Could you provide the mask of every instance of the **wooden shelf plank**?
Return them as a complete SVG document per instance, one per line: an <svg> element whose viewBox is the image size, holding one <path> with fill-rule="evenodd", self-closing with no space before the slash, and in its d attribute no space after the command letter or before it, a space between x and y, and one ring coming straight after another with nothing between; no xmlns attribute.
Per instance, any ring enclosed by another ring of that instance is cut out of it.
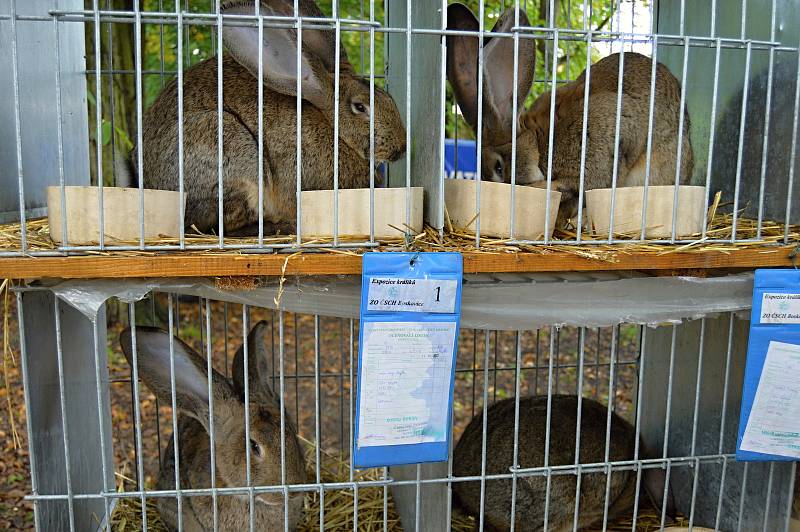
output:
<svg viewBox="0 0 800 532"><path fill-rule="evenodd" d="M71 278L199 277L236 276L280 276L288 255L190 254L175 253L158 255L113 256L27 257L0 259L0 279ZM464 252L464 273L499 272L541 272L646 270L658 275L674 275L693 270L740 269L752 269L762 267L786 267L792 265L791 253L792 247L754 247L725 252L720 251L657 253L626 253L622 251L607 255L604 260L583 257L567 251L550 251L543 253L506 253ZM344 275L361 273L361 256L335 253L306 253L289 256L285 269L286 275Z"/></svg>

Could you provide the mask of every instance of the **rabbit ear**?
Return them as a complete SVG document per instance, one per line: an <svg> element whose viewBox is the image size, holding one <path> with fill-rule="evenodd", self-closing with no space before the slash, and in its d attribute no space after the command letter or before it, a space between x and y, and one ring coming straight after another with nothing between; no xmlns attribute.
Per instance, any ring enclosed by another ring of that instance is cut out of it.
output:
<svg viewBox="0 0 800 532"><path fill-rule="evenodd" d="M302 45L303 51L314 55L322 61L329 74L335 72L335 32L334 28L326 29L307 29L303 28ZM288 17L294 17L294 0L260 0L261 7L260 11L263 15L272 12ZM298 0L298 13L300 17L326 18L326 16L313 0ZM243 6L250 12L246 14L255 14L255 2L251 0L231 0L222 4L222 8L225 12L238 6ZM342 41L339 56L340 70L352 70Z"/></svg>
<svg viewBox="0 0 800 532"><path fill-rule="evenodd" d="M302 48L317 56L323 63L329 73L335 73L336 50L335 41L335 30L332 28L327 30L317 29L312 30L308 29L303 30ZM303 17L325 18L326 16L313 0L299 0L298 6L299 12ZM352 67L349 62L341 37L339 56L340 71L353 71ZM269 4L276 5L280 4L284 6L282 10L287 11L288 17L294 14L293 0L271 0Z"/></svg>
<svg viewBox="0 0 800 532"><path fill-rule="evenodd" d="M508 130L505 134L510 137L512 121L516 118L513 114L513 92L516 86L517 94L517 117L524 109L524 103L533 81L536 53L535 40L519 37L517 82L514 86L514 39L510 37L493 37L485 44L484 57L484 100L488 105L487 116L490 120L488 125L496 130ZM509 7L501 14L491 32L510 33L515 24L515 10ZM519 26L530 26L529 21L524 11L519 9Z"/></svg>
<svg viewBox="0 0 800 532"><path fill-rule="evenodd" d="M510 137L513 116L512 110L514 83L514 39L509 37L497 37L485 36L484 41L484 73L483 80L484 122L490 132ZM475 131L477 127L477 71L479 38L473 36L447 36L447 74L464 117ZM532 85L536 53L535 42L531 39L519 38L517 89L518 93L517 116L523 111L525 99ZM462 4L456 3L449 5L447 14L449 30L479 31L479 22L470 9ZM499 18L492 31L509 33L515 24L515 10L509 7ZM519 24L524 27L530 24L523 10L519 10Z"/></svg>
<svg viewBox="0 0 800 532"><path fill-rule="evenodd" d="M174 372L176 403L180 410L196 419L207 429L209 416L208 401L208 383L205 360L193 350L177 338L173 338L172 342L174 354ZM170 351L170 334L157 328L138 326L136 330L135 339L139 376L163 404L172 404ZM213 370L213 399L222 401L233 396L228 381L222 375ZM133 337L130 329L125 329L119 337L123 352L131 367L133 367Z"/></svg>
<svg viewBox="0 0 800 532"><path fill-rule="evenodd" d="M259 41L259 29L255 27L224 25L222 31L222 40L233 58L257 77L259 73L259 56L261 56L264 83L271 89L283 94L294 96L297 92L297 31L292 28L263 27L263 40ZM320 31L303 31L303 37L300 73L302 97L321 109L328 109L333 103L333 90L331 77L326 68L326 64L332 60L334 47L328 48L327 43L331 40ZM260 14L270 16L293 16L293 4L286 0L277 0L268 4L262 0ZM253 1L231 1L223 5L222 12L227 15L252 15L256 12ZM310 2L304 2L300 5L307 7ZM300 16L308 15L300 10Z"/></svg>
<svg viewBox="0 0 800 532"><path fill-rule="evenodd" d="M266 343L268 326L267 322L262 320L255 324L251 329L247 338L248 362L248 382L250 394L265 392L272 395L272 389L270 382L273 377L273 367L271 355L267 350ZM244 372L244 343L237 351L233 359L232 374L234 389L239 397L243 397L245 389Z"/></svg>
<svg viewBox="0 0 800 532"><path fill-rule="evenodd" d="M477 99L477 68L479 39L474 36L447 35L447 78L450 82L457 102L465 119L472 129L476 131L478 114ZM453 3L447 7L447 30L479 31L479 23L469 7L460 3Z"/></svg>

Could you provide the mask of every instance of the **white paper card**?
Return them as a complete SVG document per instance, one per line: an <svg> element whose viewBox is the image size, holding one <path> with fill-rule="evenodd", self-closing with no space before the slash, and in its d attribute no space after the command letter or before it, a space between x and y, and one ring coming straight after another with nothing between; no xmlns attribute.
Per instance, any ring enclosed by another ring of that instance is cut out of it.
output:
<svg viewBox="0 0 800 532"><path fill-rule="evenodd" d="M800 345L771 341L768 350L752 407L740 448L747 451L800 458Z"/></svg>
<svg viewBox="0 0 800 532"><path fill-rule="evenodd" d="M359 370L360 374L359 434L358 447L412 444L446 441L447 421L452 362L456 330L456 323L414 322L372 322L363 324L362 366Z"/></svg>
<svg viewBox="0 0 800 532"><path fill-rule="evenodd" d="M458 282L452 279L447 280L431 279L395 278L371 277L368 294L368 311L375 311L420 312L433 313L454 313L455 305Z"/></svg>
<svg viewBox="0 0 800 532"><path fill-rule="evenodd" d="M760 323L793 324L800 324L800 294L792 293L764 293L762 297L762 303L760 319Z"/></svg>

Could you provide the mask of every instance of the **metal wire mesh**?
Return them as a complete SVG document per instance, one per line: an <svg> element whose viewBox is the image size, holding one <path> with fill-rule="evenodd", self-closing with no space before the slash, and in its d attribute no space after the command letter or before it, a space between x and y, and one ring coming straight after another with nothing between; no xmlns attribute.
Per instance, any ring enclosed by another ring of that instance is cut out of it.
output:
<svg viewBox="0 0 800 532"><path fill-rule="evenodd" d="M54 253L30 244L25 223L41 204L45 184L60 186L61 228L57 252L213 249L268 251L306 247L374 247L380 242L375 191L386 186L405 188L403 219L395 220L398 240L415 224L411 186L425 188L425 219L441 234L447 231L445 141L475 142L475 219L468 225L477 245L491 237L482 223L482 180L523 184L562 192L561 208L546 194L541 207L518 206L516 186L507 189L510 244L567 244L761 242L766 220L786 223L784 241L788 241L792 210L796 145L798 33L783 2L768 0L720 5L716 2L572 1L475 2L476 28L467 30L448 19L448 2L427 2L417 6L360 1L323 3L321 11L304 2L279 9L268 3L134 1L128 10L118 2L97 0L69 8L36 1L27 8L12 0L0 19L10 51L7 116L15 149L1 160L15 200L3 203L4 217L22 221L18 248L1 252L5 255ZM249 85L250 118L235 109L240 99L231 81L238 67L215 59L238 49L234 35L250 30L252 41L274 46L274 35L290 30L300 43L287 58L291 83L276 93L271 62L255 52L248 69L265 82ZM322 34L330 38L331 105L319 146L309 140L320 108L300 70ZM105 233L104 185L127 184L139 189L136 241L122 242ZM97 243L69 243L66 187L76 180L97 187ZM145 188L172 189L188 196L175 204L180 234L167 241L146 237ZM445 66L458 38L480 41L475 60L475 118L471 118ZM329 238L320 240L302 229L304 190L332 187ZM369 235L339 234L352 212L341 213L340 188L368 187ZM543 103L546 127L537 145L529 144L523 118L502 123L509 146L498 148L495 109L509 107L513 116ZM53 36L52 58L39 73L20 61L19 44L37 32ZM52 176L41 176L30 131L56 126ZM674 185L661 236L651 235L650 198L661 185ZM43 75L51 79L36 96L52 98L56 107L44 122L32 117L26 90ZM67 71L66 59L84 51L62 48L62 36L77 30L86 28L86 65L82 71ZM598 210L590 217L585 192L599 188L611 188L607 229L597 230ZM709 232L708 206L718 190L732 218L727 233ZM88 138L65 135L61 128L76 101L84 103ZM626 86L635 52L649 55L650 75L639 85ZM249 141L249 177L242 177L231 138L244 131ZM628 186L642 186L641 213L620 211L616 206ZM703 202L685 214L677 185L704 186ZM574 132L559 127L561 103L570 101L570 91L577 91ZM565 214L568 201L574 202L570 232L552 234L551 214ZM209 71L206 116L200 117L197 100L198 71ZM521 238L519 223L525 218L542 218L541 238ZM364 102L352 100L352 74L369 88ZM664 105L678 109L674 131L663 132ZM64 89L64 78L83 75L85 95ZM669 103L658 87L670 75L678 88ZM698 218L697 234L681 234L681 223L689 214ZM610 148L607 173L596 157L599 139ZM290 118L274 116L274 102L287 96ZM538 180L523 163L534 152L539 152ZM613 109L601 113L601 89L617 99ZM600 57L619 59L609 80L605 76ZM498 68L507 78L507 94L495 95ZM363 138L351 136L354 118L367 121ZM403 148L387 156L385 145L391 134ZM386 119L394 107L401 123L387 131ZM173 132L168 137L148 137L149 131L166 128ZM292 237L274 238L273 228L287 227ZM499 41L513 41L506 56L498 55ZM198 127L203 128L208 144L198 150ZM153 105L175 115L161 118L150 111ZM209 177L208 190L197 192L201 175ZM642 112L628 102L631 94L642 100ZM362 171L354 181L350 169L356 160ZM250 240L234 239L246 225ZM321 176L316 174L318 159L327 161ZM75 152L85 155L80 162L64 157ZM158 163L151 162L152 151L163 151ZM663 152L670 142L678 146L674 154ZM641 145L635 156L628 146L632 141ZM533 68L531 86L521 79ZM494 160L503 149L509 160Z"/></svg>
<svg viewBox="0 0 800 532"><path fill-rule="evenodd" d="M736 463L734 451L747 323L731 314L654 328L629 323L610 328L554 327L524 331L461 330L454 393L453 446L466 435L470 423L480 426L480 466L475 474L462 475L458 454L436 473L419 468L408 478L398 467L367 472L354 469L350 458L353 436L358 321L288 313L175 295L155 294L142 304L119 304L106 323L91 323L88 359L72 343L76 330L64 331L65 306L55 297L48 306L55 329L39 336L53 336L54 360L43 352L31 352L31 321L24 316L25 298L42 291L18 293L23 368L32 435L42 415L29 396L41 393L40 368L55 364L57 447L64 450L63 469L31 445L32 493L39 528L58 522L62 528L78 529L91 501L106 518L137 501L139 527L159 529L171 514L178 528L191 526L187 519L205 519L210 529L277 527L287 529L337 528L330 521L342 512L351 515L351 526L359 530L359 494L378 493L384 508L378 513L377 528L396 527L388 507L396 508L405 529L419 528L433 499L436 519L455 527L467 513L453 495L460 484L479 483L481 498L472 526L489 523L497 511L488 491L497 483L510 480L509 515L530 515L529 484L539 478L546 482L540 505L542 524L513 522L518 527L579 529L587 527L585 513L595 512L592 529L647 529L672 523L667 511L653 510L644 488L649 470L663 470L683 523L722 529L776 529L789 523L793 465ZM81 410L97 413L100 428L113 419L109 431L82 436L99 440L101 477L71 465L83 444L68 427L76 421L73 409L75 375L64 369L77 366L87 359L91 400ZM185 404L187 376L210 373L215 376L207 381L207 402L192 407L207 414L199 438L184 426L192 414ZM495 407L505 401L514 406L506 441L514 455L503 471L491 469L499 449L488 444L502 415ZM529 397L540 397L547 409L543 449L537 461L530 458L531 436L523 424L530 410ZM243 362L245 375L256 370L259 381L244 380L241 415L234 420L219 387L232 380ZM253 445L264 431L262 384L274 391L274 437L266 449ZM637 442L628 456L614 458L616 415L628 422ZM621 513L612 491L612 479L631 471L635 494ZM595 400L599 406L577 402L577 427L565 425L565 410L558 405L563 394ZM154 381L152 324L171 332ZM559 521L566 499L558 480L566 475L574 478L575 510L566 524ZM307 477L292 476L292 439L299 434L308 462ZM289 514L295 492L318 502L300 517ZM339 456L344 468L332 478L325 457ZM127 361L122 355L126 326L133 327ZM230 478L231 459L246 473L238 481ZM278 466L270 476L263 476L265 456ZM42 490L42 478L60 478L58 486ZM260 328L260 344L246 341L253 328ZM185 351L196 352L195 370L186 364ZM586 423L599 422L602 436L587 430ZM177 501L177 513L162 510L169 499ZM280 524L265 519L264 501L274 501L267 510ZM340 500L343 492L348 502L326 507L325 499ZM412 490L411 499L396 495L403 486ZM576 435L564 450L563 433ZM599 452L600 461L584 459L589 452ZM230 521L230 512L238 507L239 521ZM210 477L197 474L196 469L218 472ZM101 339L99 328L107 328L107 342ZM95 514L95 525L109 522Z"/></svg>

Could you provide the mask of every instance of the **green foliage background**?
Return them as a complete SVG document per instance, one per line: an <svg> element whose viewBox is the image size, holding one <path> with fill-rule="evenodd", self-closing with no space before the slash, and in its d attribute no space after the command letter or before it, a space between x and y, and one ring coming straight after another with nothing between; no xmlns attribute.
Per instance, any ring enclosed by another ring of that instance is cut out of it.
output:
<svg viewBox="0 0 800 532"><path fill-rule="evenodd" d="M136 65L133 25L103 23L101 27L102 41L100 46L103 69L110 69L113 63L115 74L104 73L102 79L103 119L100 130L100 142L102 147L104 183L112 184L114 154L127 155L135 140L136 100L135 76L130 72ZM149 24L142 24L142 102L145 109L155 100L164 85L176 75L178 54L177 29L174 24ZM538 46L535 81L526 106L551 86L553 57L557 58L556 75L558 81L573 79L585 68L587 59L587 42L578 40L560 40L554 57L552 41L540 40ZM609 0L587 0L589 14L584 15L583 2L576 0L555 0L555 25L561 28L604 28L614 13L616 2ZM368 77L372 65L377 84L383 85L385 34L376 30L374 52L371 58L369 32L343 31L342 38L349 60L358 72ZM183 49L184 69L216 54L217 45L211 26L188 26L184 27ZM86 40L89 93L87 97L90 115L90 136L96 148L98 133L95 121L95 44L93 23L86 23ZM384 3L365 0L338 0L340 17L369 20L371 11L375 21L385 21ZM141 10L155 12L175 12L175 2L171 0L107 0L100 3L105 8L130 10L137 1ZM525 10L533 26L548 26L550 0L521 0L520 4ZM466 123L450 109L454 109L452 95L448 86L448 113L446 129L449 137L469 138L473 135ZM184 12L199 13L214 13L214 0L178 0ZM505 5L513 5L509 0L501 2L484 2L484 26L490 30ZM332 15L334 8L333 0L319 0L319 6L325 14ZM478 0L461 0L478 14ZM591 61L599 59L598 51L591 49ZM86 8L91 10L93 1L87 0ZM96 161L92 163L96 181Z"/></svg>

